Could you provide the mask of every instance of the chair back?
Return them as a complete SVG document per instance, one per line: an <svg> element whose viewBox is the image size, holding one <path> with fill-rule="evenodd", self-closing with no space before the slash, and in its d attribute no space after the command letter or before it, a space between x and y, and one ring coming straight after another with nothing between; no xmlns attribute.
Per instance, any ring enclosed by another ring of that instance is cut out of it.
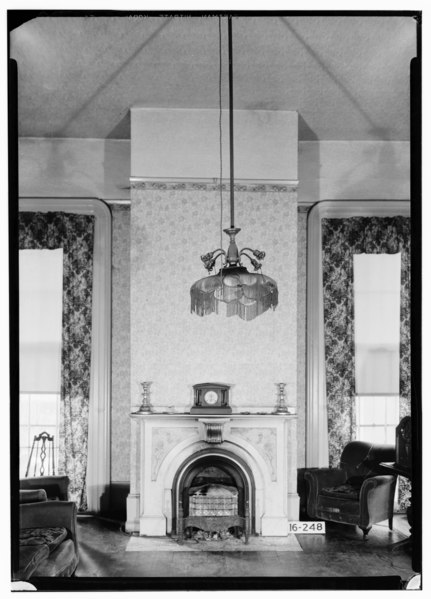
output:
<svg viewBox="0 0 431 599"><path fill-rule="evenodd" d="M50 435L46 432L44 432L34 436L33 442L26 470L25 477L34 476L55 475L54 444L54 436Z"/></svg>
<svg viewBox="0 0 431 599"><path fill-rule="evenodd" d="M370 476L384 473L379 465L382 462L388 462L395 461L395 446L388 445L374 444L363 441L352 441L345 446L340 459L340 468L346 471L347 479L354 477L359 477L366 478Z"/></svg>
<svg viewBox="0 0 431 599"><path fill-rule="evenodd" d="M396 429L396 463L403 468L410 469L412 464L411 443L412 436L411 431L411 416L406 416L401 419Z"/></svg>

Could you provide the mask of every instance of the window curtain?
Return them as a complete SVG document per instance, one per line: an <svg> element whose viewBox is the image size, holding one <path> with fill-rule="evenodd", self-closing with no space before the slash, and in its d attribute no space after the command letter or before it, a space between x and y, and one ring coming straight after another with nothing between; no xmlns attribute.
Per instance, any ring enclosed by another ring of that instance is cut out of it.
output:
<svg viewBox="0 0 431 599"><path fill-rule="evenodd" d="M94 216L59 212L20 212L19 217L19 249L54 249L63 248L63 297L61 392L59 448L59 472L68 475L70 479L70 499L76 502L79 509L83 511L87 510L86 491L87 453L88 443L88 417L90 392L92 296L94 227Z"/></svg>
<svg viewBox="0 0 431 599"><path fill-rule="evenodd" d="M328 419L329 464L333 467L338 466L342 450L347 443L354 439L355 419L354 307L353 282L353 255L360 253L401 253L400 355L400 418L410 413L410 218L397 216L395 217L357 217L338 219L322 219L323 293L325 342L326 388Z"/></svg>

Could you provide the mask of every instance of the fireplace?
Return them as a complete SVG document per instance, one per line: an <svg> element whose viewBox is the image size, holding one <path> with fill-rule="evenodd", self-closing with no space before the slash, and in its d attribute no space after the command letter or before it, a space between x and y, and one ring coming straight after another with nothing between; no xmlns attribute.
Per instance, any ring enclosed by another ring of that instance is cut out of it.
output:
<svg viewBox="0 0 431 599"><path fill-rule="evenodd" d="M246 473L247 468L245 464L238 465L226 452L215 456L211 450L203 450L193 457L190 463L179 471L174 484L173 503L175 510L173 521L173 533L177 535L181 542L184 537L189 538L204 533L210 535L214 538L225 538L231 535L242 536L247 543L249 535L253 530L253 515L250 511L250 505L253 505L253 486L251 472Z"/></svg>
<svg viewBox="0 0 431 599"><path fill-rule="evenodd" d="M127 501L127 513L126 530L145 536L162 536L171 535L181 539L200 531L223 535L228 533L245 539L254 534L265 536L284 536L288 534L288 521L299 519L299 500L296 490L297 469L296 456L296 415L262 411L258 413L233 413L224 417L213 416L201 417L190 413L138 412L131 413L132 429L131 488Z"/></svg>

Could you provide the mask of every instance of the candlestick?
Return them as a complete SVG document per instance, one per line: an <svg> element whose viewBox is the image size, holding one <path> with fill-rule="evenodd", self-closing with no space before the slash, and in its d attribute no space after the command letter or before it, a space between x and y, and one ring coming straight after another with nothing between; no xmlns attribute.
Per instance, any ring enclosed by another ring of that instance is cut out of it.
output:
<svg viewBox="0 0 431 599"><path fill-rule="evenodd" d="M288 409L285 402L285 391L286 383L278 383L278 403L276 411L276 413L288 413Z"/></svg>
<svg viewBox="0 0 431 599"><path fill-rule="evenodd" d="M142 403L139 409L139 412L148 413L152 412L152 409L150 403L150 389L151 382L149 381L145 381L141 383L143 389L142 398L143 398Z"/></svg>

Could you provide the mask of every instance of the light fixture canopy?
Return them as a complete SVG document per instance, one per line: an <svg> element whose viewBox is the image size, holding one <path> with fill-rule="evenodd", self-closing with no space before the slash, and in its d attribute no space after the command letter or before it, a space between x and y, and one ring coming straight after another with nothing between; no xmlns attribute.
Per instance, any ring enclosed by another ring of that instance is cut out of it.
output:
<svg viewBox="0 0 431 599"><path fill-rule="evenodd" d="M222 230L228 235L230 240L227 252L220 248L201 256L204 266L209 273L213 271L218 258L222 260L222 265L218 273L203 278L194 283L190 289L191 299L191 311L201 316L207 315L213 312L218 313L224 303L226 316L236 315L247 322L262 314L270 308L275 309L278 303L278 291L276 282L271 278L257 271L261 270L265 252L259 250L246 247L239 251L236 242L236 235L242 230L234 226L234 173L233 122L233 76L232 53L232 17L228 15L229 69L229 107L230 167L230 204L231 226ZM247 257L254 269L254 273L249 273L246 267L241 264L241 256Z"/></svg>

